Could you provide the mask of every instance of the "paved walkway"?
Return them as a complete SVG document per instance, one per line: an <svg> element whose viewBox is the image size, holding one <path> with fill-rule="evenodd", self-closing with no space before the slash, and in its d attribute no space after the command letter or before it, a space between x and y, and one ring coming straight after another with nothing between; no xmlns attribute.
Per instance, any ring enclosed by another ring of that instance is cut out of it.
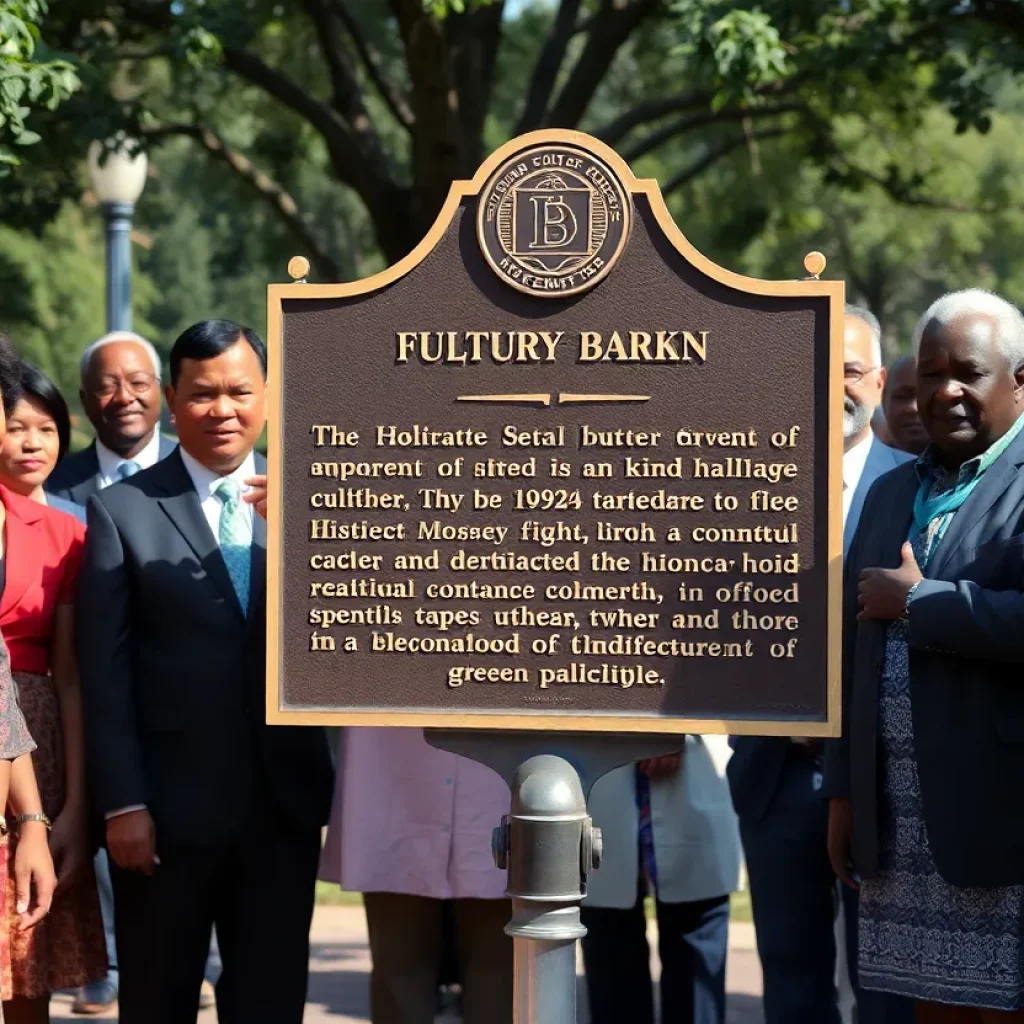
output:
<svg viewBox="0 0 1024 1024"><path fill-rule="evenodd" d="M313 944L309 998L305 1020L306 1024L365 1024L368 1020L368 975L370 964L364 916L360 907L319 907L315 914L312 935ZM731 928L728 967L728 1024L763 1024L760 1006L761 974L754 945L752 925L736 924ZM57 997L54 1002L52 1021L83 1021L70 1015L70 1001L65 997ZM586 1023L585 996L580 980L580 1024ZM216 1024L216 1013L211 1010L200 1015L200 1024ZM653 967L656 977L659 969L655 955Z"/></svg>

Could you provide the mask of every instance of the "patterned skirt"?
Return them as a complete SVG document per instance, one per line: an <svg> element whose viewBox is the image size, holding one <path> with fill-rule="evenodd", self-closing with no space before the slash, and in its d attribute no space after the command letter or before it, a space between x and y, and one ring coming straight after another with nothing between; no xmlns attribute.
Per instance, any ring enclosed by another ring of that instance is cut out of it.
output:
<svg viewBox="0 0 1024 1024"><path fill-rule="evenodd" d="M106 976L107 956L96 881L90 860L77 885L55 897L49 915L29 932L18 931L13 869L16 835L12 832L7 854L6 905L6 943L10 950L9 960L0 953L0 995L6 1000L15 997L37 1000L61 989L78 987ZM55 821L65 802L65 759L58 700L54 682L50 676L16 673L19 702L37 748L32 758L44 810Z"/></svg>
<svg viewBox="0 0 1024 1024"><path fill-rule="evenodd" d="M883 752L883 807L880 841L880 869L876 877L861 882L859 928L860 935L859 980L864 987L933 1002L1006 1011L1024 1008L1024 974L1021 967L1024 948L1024 886L984 889L960 889L945 882L935 866L924 821L913 740L906 622L890 625L880 689L879 731Z"/></svg>

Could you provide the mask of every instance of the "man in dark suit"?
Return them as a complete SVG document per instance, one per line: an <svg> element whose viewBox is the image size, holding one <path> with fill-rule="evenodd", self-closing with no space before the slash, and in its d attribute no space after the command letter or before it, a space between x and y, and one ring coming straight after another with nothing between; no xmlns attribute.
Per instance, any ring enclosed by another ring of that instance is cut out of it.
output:
<svg viewBox="0 0 1024 1024"><path fill-rule="evenodd" d="M825 791L831 799L829 839L833 867L849 881L856 870L862 891L867 983L916 998L919 1024L1024 1021L1022 894L1024 890L1024 828L1019 784L1024 772L1024 690L1020 687L1024 645L1024 319L1015 307L989 292L972 289L940 297L922 316L913 335L918 357L917 394L930 446L915 464L902 466L873 487L848 560L844 595L843 735L828 751Z"/></svg>
<svg viewBox="0 0 1024 1024"><path fill-rule="evenodd" d="M105 335L86 349L80 360L81 402L96 433L96 440L86 448L63 458L45 485L49 494L82 506L99 490L154 464L175 449L176 442L159 434L161 407L160 385L161 373L160 359L155 349L147 340L136 334L120 331Z"/></svg>
<svg viewBox="0 0 1024 1024"><path fill-rule="evenodd" d="M168 397L182 445L166 459L93 497L89 506L89 531L79 587L79 657L94 787L112 861L121 980L121 1024L184 1024L194 1022L212 926L216 928L224 968L216 989L221 1024L300 1024L308 974L308 941L322 826L328 818L333 773L323 731L265 725L265 522L252 506L260 492L242 493L265 468L253 449L265 424L266 349L256 333L226 321L206 321L184 331L171 352Z"/></svg>
<svg viewBox="0 0 1024 1024"><path fill-rule="evenodd" d="M764 976L764 1005L766 1024L838 1024L840 1019L835 985L836 955L834 925L839 889L827 855L827 805L821 794L823 748L819 742L781 738L736 737L728 774L745 853L757 940ZM843 470L844 558L850 544L868 492L876 479L910 457L884 445L872 435L871 416L881 401L886 372L881 364L880 327L871 312L848 305L844 323L844 449ZM872 993L861 999L856 986L856 929L855 894L846 895L846 940L851 982L858 1000L858 1024L909 1024L913 1016L909 1004Z"/></svg>
<svg viewBox="0 0 1024 1024"><path fill-rule="evenodd" d="M158 353L150 342L133 332L117 331L107 334L86 348L80 359L80 398L97 437L86 449L65 455L45 484L52 505L85 519L85 506L94 493L140 470L148 468L172 452L178 443L159 434L161 365ZM118 992L118 962L114 929L113 897L106 853L102 851L96 856L95 865L107 942L108 976L81 988L74 1003L75 1013L92 1015L104 1012L116 1003Z"/></svg>

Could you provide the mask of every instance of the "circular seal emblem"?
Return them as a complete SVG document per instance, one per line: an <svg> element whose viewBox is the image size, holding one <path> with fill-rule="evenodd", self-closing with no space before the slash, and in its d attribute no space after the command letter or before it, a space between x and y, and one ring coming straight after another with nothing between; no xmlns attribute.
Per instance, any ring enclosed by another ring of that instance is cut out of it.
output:
<svg viewBox="0 0 1024 1024"><path fill-rule="evenodd" d="M528 294L553 297L577 294L597 284L611 271L623 250L629 234L631 211L630 197L615 173L602 161L578 145L555 143L541 143L520 151L503 162L483 188L478 200L477 235L484 257L497 275L513 287Z"/></svg>

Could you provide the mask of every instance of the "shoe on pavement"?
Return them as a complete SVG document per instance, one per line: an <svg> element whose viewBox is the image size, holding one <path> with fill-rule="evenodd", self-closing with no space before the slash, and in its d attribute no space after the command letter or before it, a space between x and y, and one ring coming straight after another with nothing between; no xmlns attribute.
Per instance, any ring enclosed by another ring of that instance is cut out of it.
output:
<svg viewBox="0 0 1024 1024"><path fill-rule="evenodd" d="M216 1002L214 985L208 980L204 979L201 987L199 1001L199 1008L202 1010L214 1007Z"/></svg>
<svg viewBox="0 0 1024 1024"><path fill-rule="evenodd" d="M117 986L107 979L85 985L78 990L72 1008L72 1012L77 1015L99 1015L111 1008L117 1001L118 995Z"/></svg>

